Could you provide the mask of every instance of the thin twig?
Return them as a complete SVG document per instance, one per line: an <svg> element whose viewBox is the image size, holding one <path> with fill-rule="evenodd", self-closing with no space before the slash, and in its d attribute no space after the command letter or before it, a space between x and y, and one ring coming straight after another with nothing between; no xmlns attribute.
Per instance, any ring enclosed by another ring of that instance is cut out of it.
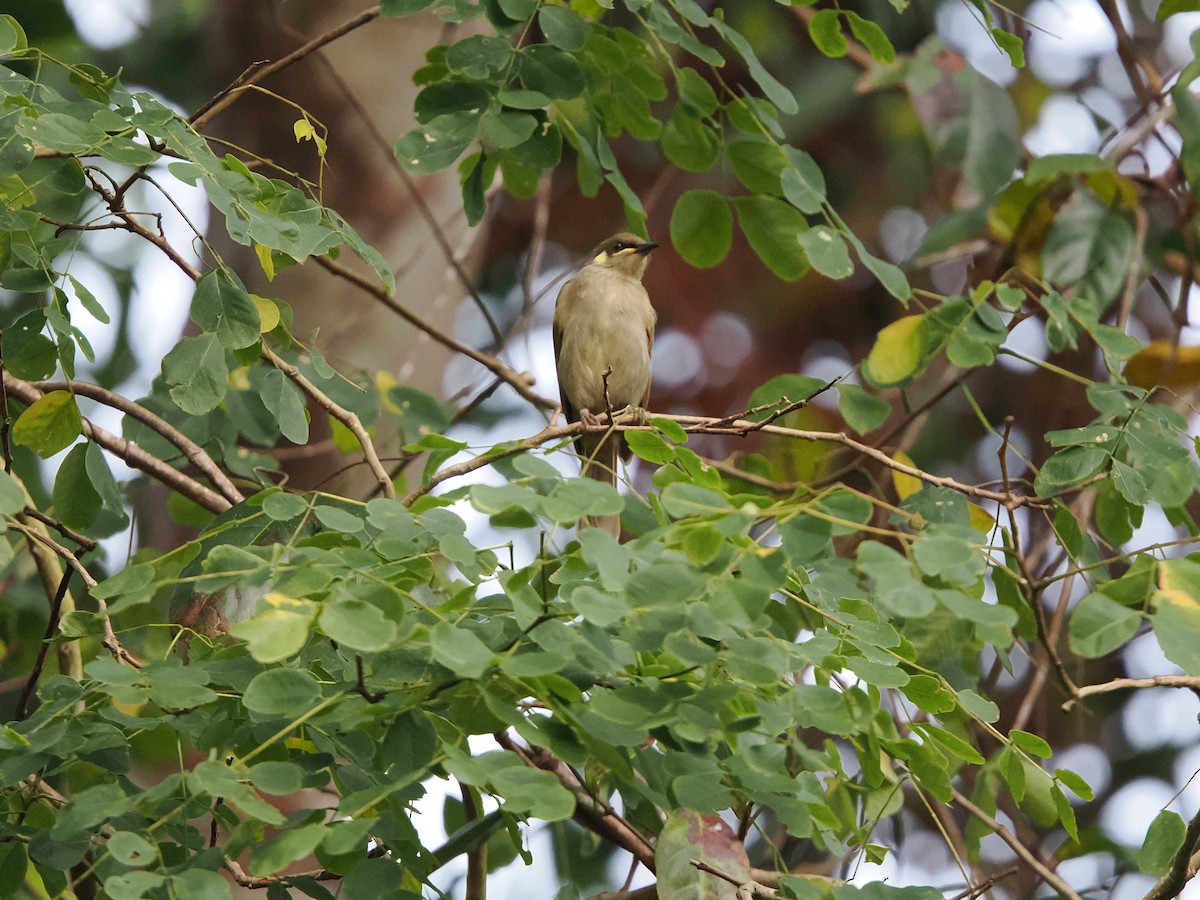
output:
<svg viewBox="0 0 1200 900"><path fill-rule="evenodd" d="M985 824L1048 884L1069 900L1081 900L1080 896L1056 874L1043 863L1033 851L1028 848L1006 828L993 817L977 806L958 790L952 787L953 797L965 810Z"/></svg>
<svg viewBox="0 0 1200 900"><path fill-rule="evenodd" d="M270 364L278 369L299 387L313 402L347 427L359 442L365 461L375 478L384 497L395 499L395 488L382 464L372 441L356 413L343 407L318 388L293 364L289 363L264 344L262 350L262 356Z"/></svg>
<svg viewBox="0 0 1200 900"><path fill-rule="evenodd" d="M395 299L382 284L376 283L328 257L313 257L317 263L330 272L350 282L378 300L406 321L444 346L475 361L510 385L522 397L539 409L552 410L558 406L557 401L541 396L532 390L533 378L527 373L518 373L494 356L475 349L448 335Z"/></svg>
<svg viewBox="0 0 1200 900"><path fill-rule="evenodd" d="M61 618L61 611L68 589L73 570L67 569L63 573L51 602L46 628L34 664L18 698L13 718L19 722L24 719L37 684L44 669L46 660Z"/></svg>
<svg viewBox="0 0 1200 900"><path fill-rule="evenodd" d="M203 106L189 118L189 124L197 130L237 100L241 93L250 86L304 58L320 48L370 22L380 15L381 7L376 5L351 18L327 32L313 39L275 62L266 64L243 76Z"/></svg>
<svg viewBox="0 0 1200 900"><path fill-rule="evenodd" d="M1184 688L1200 693L1200 676L1180 675L1162 675L1143 678L1118 678L1105 682L1077 687L1074 696L1062 705L1063 711L1068 711L1078 702L1089 697L1113 692L1160 687L1173 688Z"/></svg>

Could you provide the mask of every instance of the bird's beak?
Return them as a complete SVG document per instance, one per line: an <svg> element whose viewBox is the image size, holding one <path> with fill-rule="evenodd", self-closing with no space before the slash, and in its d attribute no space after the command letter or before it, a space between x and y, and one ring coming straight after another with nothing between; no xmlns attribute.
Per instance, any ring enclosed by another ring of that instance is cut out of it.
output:
<svg viewBox="0 0 1200 900"><path fill-rule="evenodd" d="M659 246L657 243L649 242L638 247L635 252L640 255L646 255Z"/></svg>

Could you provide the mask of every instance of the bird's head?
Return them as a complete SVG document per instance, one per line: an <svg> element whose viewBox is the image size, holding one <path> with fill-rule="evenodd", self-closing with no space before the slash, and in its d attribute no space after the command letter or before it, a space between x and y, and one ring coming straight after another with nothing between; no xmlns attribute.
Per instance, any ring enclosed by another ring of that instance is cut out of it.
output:
<svg viewBox="0 0 1200 900"><path fill-rule="evenodd" d="M595 250L592 264L615 269L631 277L640 279L648 263L648 254L659 245L631 233L622 232L602 242Z"/></svg>

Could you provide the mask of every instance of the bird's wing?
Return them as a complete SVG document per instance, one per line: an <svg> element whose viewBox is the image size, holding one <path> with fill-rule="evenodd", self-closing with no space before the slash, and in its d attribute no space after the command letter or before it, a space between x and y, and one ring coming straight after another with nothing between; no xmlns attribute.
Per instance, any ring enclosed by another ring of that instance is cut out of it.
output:
<svg viewBox="0 0 1200 900"><path fill-rule="evenodd" d="M571 405L567 397L559 367L561 357L563 338L562 330L557 316L555 316L552 329L554 354L559 384L560 401L564 417L567 422L573 422L577 420L577 412Z"/></svg>
<svg viewBox="0 0 1200 900"><path fill-rule="evenodd" d="M656 316L647 292L646 297L646 306L649 311L649 313L645 320L645 327L647 346L647 359L652 362L652 354L655 329ZM652 382L652 376L647 381L646 387L639 406L644 409L648 408Z"/></svg>

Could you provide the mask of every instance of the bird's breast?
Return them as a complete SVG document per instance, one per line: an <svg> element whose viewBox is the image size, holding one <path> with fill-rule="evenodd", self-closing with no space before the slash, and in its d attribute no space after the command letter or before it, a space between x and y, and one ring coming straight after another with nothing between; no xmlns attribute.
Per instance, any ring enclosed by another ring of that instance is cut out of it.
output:
<svg viewBox="0 0 1200 900"><path fill-rule="evenodd" d="M650 341L654 325L654 312L644 287L638 282L617 273L603 271L578 275L576 289L568 293L569 302L557 312L562 337L558 368L564 392L577 409L589 409L595 412L605 409L604 372L611 368L608 378L608 401L614 409L643 403L651 378Z"/></svg>

